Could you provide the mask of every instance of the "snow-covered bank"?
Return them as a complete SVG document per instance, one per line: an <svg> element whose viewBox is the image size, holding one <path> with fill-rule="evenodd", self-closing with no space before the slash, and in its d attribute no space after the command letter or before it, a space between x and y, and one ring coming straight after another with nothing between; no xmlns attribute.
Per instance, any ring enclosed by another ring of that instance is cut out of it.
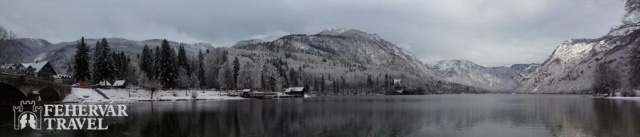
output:
<svg viewBox="0 0 640 137"><path fill-rule="evenodd" d="M625 100L629 100L640 101L640 97L606 97L606 99L610 99Z"/></svg>
<svg viewBox="0 0 640 137"><path fill-rule="evenodd" d="M195 100L231 100L244 99L240 97L233 97L227 96L226 92L206 90L165 90L155 91L152 99L150 90L138 89L139 90L131 89L132 90L124 89L97 89L73 88L70 94L66 96L63 102L112 102L110 101L119 102L126 102L149 101L172 101ZM107 98L103 97L99 92L102 92Z"/></svg>

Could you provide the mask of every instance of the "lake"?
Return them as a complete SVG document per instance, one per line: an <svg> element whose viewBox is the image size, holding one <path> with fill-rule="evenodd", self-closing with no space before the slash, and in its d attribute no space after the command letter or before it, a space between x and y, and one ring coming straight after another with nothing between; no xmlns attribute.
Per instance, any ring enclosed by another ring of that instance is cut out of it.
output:
<svg viewBox="0 0 640 137"><path fill-rule="evenodd" d="M598 99L594 99L587 95L499 95L436 95L414 96L363 96L323 97L299 99L202 101L162 102L144 102L128 103L128 117L111 119L108 131L42 131L28 130L14 131L12 124L12 112L3 111L0 132L0 136L171 136L219 136L223 137L240 136L254 137L271 136L298 136L303 137L326 136L340 137L373 136L412 136L497 137L597 136L640 136L640 101Z"/></svg>

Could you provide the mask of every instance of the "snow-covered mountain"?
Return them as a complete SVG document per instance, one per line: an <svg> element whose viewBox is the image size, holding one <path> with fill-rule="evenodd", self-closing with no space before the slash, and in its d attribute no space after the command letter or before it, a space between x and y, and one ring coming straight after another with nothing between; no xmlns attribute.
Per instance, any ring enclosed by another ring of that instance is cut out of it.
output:
<svg viewBox="0 0 640 137"><path fill-rule="evenodd" d="M532 77L524 82L523 86L519 89L520 92L538 93L590 93L595 69L595 66L599 63L603 63L616 70L622 78L623 85L627 85L626 80L629 76L629 69L628 58L629 50L637 48L640 43L638 37L640 37L640 0L626 0L626 7L627 13L622 20L623 24L614 28L607 34L599 38L593 39L576 39L567 41L561 44L542 65L538 71L532 75Z"/></svg>
<svg viewBox="0 0 640 137"><path fill-rule="evenodd" d="M405 50L391 43L380 38L375 34L367 33L359 30L351 29L330 28L313 35L297 34L284 36L276 40L269 42L265 42L239 46L234 46L233 48L258 51L298 53L308 54L338 61L379 66L384 66L396 70L409 72L408 74L426 78L430 77L428 70L417 58Z"/></svg>
<svg viewBox="0 0 640 137"><path fill-rule="evenodd" d="M523 81L527 79L539 66L539 64L517 64L510 67L486 67L467 60L443 60L433 65L427 65L434 76L443 80L456 83L483 88L494 91L505 92L509 92L519 87Z"/></svg>
<svg viewBox="0 0 640 137"><path fill-rule="evenodd" d="M49 51L56 48L60 48L57 46L55 46L49 42L43 39L23 38L19 38L12 41L10 42L13 42L12 46L3 47L5 51L1 54L8 54L11 56L21 57L18 59L12 59L12 62L16 63L17 62L29 62L33 61L34 58L38 58L39 54L44 52Z"/></svg>
<svg viewBox="0 0 640 137"><path fill-rule="evenodd" d="M211 50L210 54L205 54L205 65L209 82L217 82L216 77L222 74L226 67L232 66L229 63L231 59L238 58L243 66L241 71L254 81L259 81L263 68L269 64L277 64L279 71L269 66L270 73L276 73L288 75L276 81L286 81L290 75L291 71L301 71L303 77L316 77L308 80L314 80L324 77L326 81L337 82L341 80L352 86L352 93L362 92L357 88L367 84L368 79L376 82L377 87L385 85L383 82L393 79L402 79L402 84L414 90L420 88L424 89L427 93L438 93L487 92L484 89L443 81L432 76L428 68L414 56L405 50L385 40L374 34L352 29L330 28L313 35L299 34L288 35L277 38L266 37L263 39L237 44L230 48L224 47L215 48L208 43L183 43L170 41L170 45L176 48L181 45L185 46L187 53L193 55L200 50ZM62 42L54 44L41 39L19 39L20 50L24 55L24 62L30 62L34 60L50 61L59 74L69 74L73 62L72 58L76 51L76 41ZM108 38L110 49L118 52L122 51L131 57L131 64L137 64L138 60L137 56L141 52L144 45L157 46L161 44L162 39L154 39L139 41L120 38ZM87 38L85 40L92 52L98 39ZM385 93L384 89L376 89L375 93ZM307 84L315 81L303 81Z"/></svg>
<svg viewBox="0 0 640 137"><path fill-rule="evenodd" d="M230 48L216 49L215 54L222 53L217 50L223 50L227 51L229 55L238 57L241 63L247 66L261 66L266 62L281 61L286 62L288 68L297 70L302 67L307 76L323 77L334 80L341 79L346 79L347 83L355 85L360 85L367 82L368 77L377 82L383 82L386 77L393 79L402 79L403 85L415 88L419 87L426 90L427 93L449 93L472 92L486 92L486 89L468 86L456 83L444 81L433 77L426 66L414 56L405 50L381 38L375 34L369 33L354 29L329 28L316 34L311 35L301 34L297 34L287 35L272 41L255 43L243 45L237 45ZM255 75L259 75L260 67L254 68ZM376 89L378 93L383 93L381 89ZM383 83L378 83L376 87L384 85Z"/></svg>
<svg viewBox="0 0 640 137"><path fill-rule="evenodd" d="M249 45L254 44L256 44L264 42L269 42L278 39L283 36L288 35L289 35L289 33L280 31L269 35L260 35L249 38L251 39L246 40L242 40L238 42L234 45L231 47L240 47Z"/></svg>

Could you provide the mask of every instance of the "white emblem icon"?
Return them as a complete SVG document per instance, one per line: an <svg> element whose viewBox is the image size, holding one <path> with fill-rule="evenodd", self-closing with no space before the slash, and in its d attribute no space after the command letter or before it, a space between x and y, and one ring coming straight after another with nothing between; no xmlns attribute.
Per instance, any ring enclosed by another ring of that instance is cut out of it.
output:
<svg viewBox="0 0 640 137"><path fill-rule="evenodd" d="M42 106L35 106L35 101L20 101L20 106L15 106L13 107L14 115L14 130L20 130L29 127L32 129L39 130L41 129L42 113Z"/></svg>

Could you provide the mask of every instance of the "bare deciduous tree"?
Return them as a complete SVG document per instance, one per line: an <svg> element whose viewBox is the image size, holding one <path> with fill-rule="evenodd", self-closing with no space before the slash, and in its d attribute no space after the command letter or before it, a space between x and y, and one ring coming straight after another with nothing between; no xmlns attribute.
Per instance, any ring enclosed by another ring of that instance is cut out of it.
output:
<svg viewBox="0 0 640 137"><path fill-rule="evenodd" d="M15 43L13 41L15 38L15 34L14 34L8 30L7 31L4 27L0 26L0 62L2 63L6 63L15 58L7 53L10 46L11 46Z"/></svg>

